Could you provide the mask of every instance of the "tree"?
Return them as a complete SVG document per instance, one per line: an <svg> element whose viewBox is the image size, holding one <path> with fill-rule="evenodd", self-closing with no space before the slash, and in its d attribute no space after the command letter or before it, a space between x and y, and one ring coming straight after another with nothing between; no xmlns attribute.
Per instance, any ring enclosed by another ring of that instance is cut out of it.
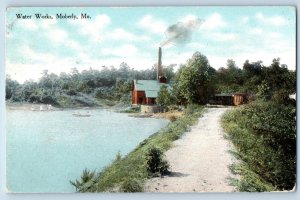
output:
<svg viewBox="0 0 300 200"><path fill-rule="evenodd" d="M169 65L165 67L163 67L163 75L167 77L167 81L168 83L173 80L175 75L174 71L174 67L177 65L174 64L170 64L172 65Z"/></svg>
<svg viewBox="0 0 300 200"><path fill-rule="evenodd" d="M279 89L291 90L292 93L292 89L296 87L296 83L292 73L289 72L286 65L280 65L280 60L278 57L277 59L273 59L273 61L270 67L266 68L265 72L266 74L265 78L272 91L281 90Z"/></svg>
<svg viewBox="0 0 300 200"><path fill-rule="evenodd" d="M20 84L16 81L11 79L11 77L12 76L8 75L6 77L6 92L5 99L7 100L12 98L20 88Z"/></svg>
<svg viewBox="0 0 300 200"><path fill-rule="evenodd" d="M218 92L221 93L244 92L241 86L243 85L243 71L236 66L235 61L231 60L233 59L228 59L230 60L227 60L227 68L221 67L222 68L218 69L217 74Z"/></svg>
<svg viewBox="0 0 300 200"><path fill-rule="evenodd" d="M210 66L206 56L205 56L198 52L196 52L188 62L185 68L183 68L179 78L178 86L185 98L187 99L188 103L192 103L203 104L207 103L210 97L210 96L214 94L215 86L215 69Z"/></svg>
<svg viewBox="0 0 300 200"><path fill-rule="evenodd" d="M261 84L264 79L265 75L265 66L263 66L262 61L260 61L249 63L249 62L247 59L243 66L244 82L245 82L244 87L245 92L251 92L249 93L257 92L257 86Z"/></svg>
<svg viewBox="0 0 300 200"><path fill-rule="evenodd" d="M167 86L166 85L162 85L159 92L158 93L157 101L158 105L162 106L163 108L168 109L169 107L170 106L175 104L176 103L176 99L174 95L169 91Z"/></svg>

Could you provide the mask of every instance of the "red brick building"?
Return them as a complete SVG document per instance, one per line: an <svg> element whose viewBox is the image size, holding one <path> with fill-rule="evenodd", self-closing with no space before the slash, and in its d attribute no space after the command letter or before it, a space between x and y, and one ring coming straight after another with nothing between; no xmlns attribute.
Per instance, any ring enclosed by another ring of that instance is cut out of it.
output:
<svg viewBox="0 0 300 200"><path fill-rule="evenodd" d="M163 77L161 62L162 53L161 51L161 47L159 47L158 55L157 76L157 80L133 80L132 83L132 104L138 105L137 104L155 105L159 90L162 85L166 85L168 88L169 86L170 85L166 84L167 79L164 75Z"/></svg>
<svg viewBox="0 0 300 200"><path fill-rule="evenodd" d="M132 83L132 104L141 104L152 105L156 104L156 100L161 86L164 85L168 86L169 85L165 83L165 81L165 77L161 77L159 81L155 80L133 80ZM164 82L162 82L160 81L164 81ZM164 79L164 80L161 80L162 79Z"/></svg>

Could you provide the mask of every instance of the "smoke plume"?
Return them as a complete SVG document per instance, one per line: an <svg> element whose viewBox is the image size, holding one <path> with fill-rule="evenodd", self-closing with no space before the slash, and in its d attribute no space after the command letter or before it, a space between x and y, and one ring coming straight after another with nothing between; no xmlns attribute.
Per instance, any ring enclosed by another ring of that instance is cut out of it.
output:
<svg viewBox="0 0 300 200"><path fill-rule="evenodd" d="M171 43L175 44L179 44L184 43L190 40L191 38L192 32L198 28L203 22L203 21L205 21L198 18L194 18L196 19L191 19L185 22L179 22L168 27L165 33L167 38L167 39L160 44L160 47L164 47L163 46Z"/></svg>

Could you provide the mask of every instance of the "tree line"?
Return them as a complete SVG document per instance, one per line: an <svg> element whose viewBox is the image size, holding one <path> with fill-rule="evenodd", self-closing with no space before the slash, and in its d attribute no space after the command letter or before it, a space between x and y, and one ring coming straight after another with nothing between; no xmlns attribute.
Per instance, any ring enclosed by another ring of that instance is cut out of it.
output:
<svg viewBox="0 0 300 200"><path fill-rule="evenodd" d="M41 77L38 81L28 80L21 84L14 80L13 81L8 74L6 78L6 100L10 102L18 102L41 103L50 104L63 107L82 106L93 106L106 104L108 105L112 105L119 102L130 103L131 101L131 79L140 79L149 80L156 79L156 66L154 66L150 69L142 70L136 70L130 67L125 63L121 63L119 68L103 66L101 70L92 69L84 70L80 73L77 68L72 68L70 73L62 72L58 75L48 72L48 70L44 70ZM172 77L174 74L174 65L171 65L164 68L165 73Z"/></svg>
<svg viewBox="0 0 300 200"><path fill-rule="evenodd" d="M270 66L265 66L261 61L251 62L247 60L240 69L233 60L229 59L226 64L226 67L222 67L217 70L210 66L207 57L199 52L197 52L184 64L179 66L179 69L175 72L175 65L164 66L163 71L172 89L161 88L157 102L164 107L168 107L174 105L199 104L206 104L213 95L217 93L227 93L242 92L259 95L265 98L283 102L288 100L288 95L296 92L296 72L289 70L286 65L280 64L280 58L275 58ZM139 70L132 68L125 63L121 63L119 68L103 66L101 70L90 69L79 72L76 68L72 68L69 73L63 72L58 75L44 70L39 81L28 80L21 84L14 80L8 75L6 78L6 100L10 102L48 103L57 106L67 107L77 105L91 106L105 104L111 104L122 102L130 104L131 100L131 79L146 80L155 80L157 68L155 64L151 69Z"/></svg>
<svg viewBox="0 0 300 200"><path fill-rule="evenodd" d="M227 60L226 67L222 67L217 70L211 67L206 56L198 52L196 52L187 62L185 65L180 66L173 79L173 86L171 90L167 90L166 87L162 87L158 97L158 103L161 105L166 107L178 104L180 105L193 104L207 104L214 94L221 93L247 93L257 97L262 97L269 100L273 100L278 102L285 103L289 102L289 95L296 93L296 72L288 69L287 65L280 64L280 58L275 58L270 66L265 66L262 61L251 62L247 60L240 69L232 59Z"/></svg>

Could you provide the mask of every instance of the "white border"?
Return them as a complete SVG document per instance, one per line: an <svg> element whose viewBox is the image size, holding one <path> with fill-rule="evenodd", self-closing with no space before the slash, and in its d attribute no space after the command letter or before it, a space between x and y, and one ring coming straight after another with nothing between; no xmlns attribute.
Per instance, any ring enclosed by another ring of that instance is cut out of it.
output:
<svg viewBox="0 0 300 200"><path fill-rule="evenodd" d="M105 193L89 194L9 194L5 193L5 67L5 50L4 46L5 38L5 12L7 7L14 6L64 6L145 6L187 6L191 5L205 6L225 6L240 5L245 6L249 5L253 6L257 5L264 6L269 6L284 5L295 6L297 11L300 5L300 0L251 0L247 1L243 0L190 0L137 0L114 0L116 1L103 0L99 1L95 0L46 0L42 1L38 0L0 0L0 31L1 35L0 40L0 108L0 200L17 200L19 199L26 200L30 199L35 200L43 199L48 200L53 199L72 200L87 199L91 200L98 199L110 199L114 200L119 199L130 199L134 200L141 199L170 199L174 200L181 199L197 199L201 198L208 199L258 199L270 199L274 200L285 199L291 200L300 199L299 191L288 193L218 193L172 194L151 194L147 193L133 194L109 194ZM299 24L299 16L297 13L297 27ZM297 81L297 93L299 88L299 84ZM299 137L297 137L297 147L299 143ZM297 50L299 46L299 42L297 39ZM297 61L299 56L299 51L297 51ZM297 148L297 155L299 155L299 148ZM297 170L299 173L299 164L297 166ZM297 37L299 36L299 32L297 30ZM297 173L297 180L299 179L299 175ZM296 76L299 77L299 70ZM299 163L299 158L296 162Z"/></svg>

